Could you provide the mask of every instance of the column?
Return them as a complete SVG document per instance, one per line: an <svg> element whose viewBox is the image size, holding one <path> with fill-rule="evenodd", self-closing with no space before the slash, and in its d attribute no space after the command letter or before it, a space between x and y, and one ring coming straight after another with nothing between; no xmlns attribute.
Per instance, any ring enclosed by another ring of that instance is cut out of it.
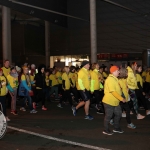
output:
<svg viewBox="0 0 150 150"><path fill-rule="evenodd" d="M46 67L50 66L50 23L47 21L45 21L45 51L46 63Z"/></svg>
<svg viewBox="0 0 150 150"><path fill-rule="evenodd" d="M11 12L10 8L8 8L4 6L2 6L2 46L3 56L3 60L9 59L7 60L11 61L9 62L12 63L12 59L11 48Z"/></svg>
<svg viewBox="0 0 150 150"><path fill-rule="evenodd" d="M97 62L97 35L96 31L97 33L96 28L96 0L90 0L90 29L91 43L91 63Z"/></svg>

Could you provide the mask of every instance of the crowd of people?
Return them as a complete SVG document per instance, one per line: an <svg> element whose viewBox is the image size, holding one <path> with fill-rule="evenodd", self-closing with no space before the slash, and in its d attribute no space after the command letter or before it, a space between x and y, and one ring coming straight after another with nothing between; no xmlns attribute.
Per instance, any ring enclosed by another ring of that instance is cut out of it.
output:
<svg viewBox="0 0 150 150"><path fill-rule="evenodd" d="M90 107L95 106L97 114L104 114L104 129L103 134L110 135L114 132L121 133L125 132L120 128L120 123L121 117L126 117L127 125L128 128L134 129L137 127L132 123L130 115L135 114L137 119L143 119L146 117L139 113L139 108L143 108L145 111L145 115L150 115L150 112L148 104L150 92L150 68L144 68L142 71L142 66L134 62L130 66L124 67L120 66L120 67L112 65L109 70L105 65L100 66L99 63L95 63L91 64L87 61L83 61L80 67L70 66L66 66L62 68L55 66L52 68L48 68L44 65L40 65L37 70L35 64L29 65L26 63L22 66L11 66L9 60L5 60L4 65L0 70L0 98L1 108L5 116L7 121L11 121L10 120L7 115L7 110L6 103L7 101L7 106L11 108L11 114L18 115L16 104L18 98L22 100L20 105L20 111L26 111L26 105L29 107L30 113L37 113L37 107L41 107L42 111L47 111L46 101L58 101L58 107L63 108L64 103L69 102L71 108L74 116L76 116L79 108L84 107L85 115L85 119L92 120L93 116L90 115ZM113 132L109 130L109 124L114 126Z"/></svg>

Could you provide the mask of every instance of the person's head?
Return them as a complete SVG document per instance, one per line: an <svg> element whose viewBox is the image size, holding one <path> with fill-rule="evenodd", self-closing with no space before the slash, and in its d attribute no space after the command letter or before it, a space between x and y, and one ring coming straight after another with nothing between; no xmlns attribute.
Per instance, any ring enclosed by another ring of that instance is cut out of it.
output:
<svg viewBox="0 0 150 150"><path fill-rule="evenodd" d="M100 66L99 71L101 73L103 73L103 66Z"/></svg>
<svg viewBox="0 0 150 150"><path fill-rule="evenodd" d="M64 68L64 72L69 73L70 69L69 70L69 66L65 66Z"/></svg>
<svg viewBox="0 0 150 150"><path fill-rule="evenodd" d="M13 65L10 69L10 70L12 73L16 73L17 71L16 72L16 67L14 66Z"/></svg>
<svg viewBox="0 0 150 150"><path fill-rule="evenodd" d="M119 73L119 68L116 66L112 66L110 69L110 73L116 77L118 77L120 72Z"/></svg>
<svg viewBox="0 0 150 150"><path fill-rule="evenodd" d="M46 69L45 71L45 75L48 76L49 76L49 69Z"/></svg>
<svg viewBox="0 0 150 150"><path fill-rule="evenodd" d="M93 71L95 69L99 70L99 66L100 67L98 63L93 63L92 66Z"/></svg>
<svg viewBox="0 0 150 150"><path fill-rule="evenodd" d="M10 67L10 63L9 60L5 60L4 63L4 67L9 68Z"/></svg>
<svg viewBox="0 0 150 150"><path fill-rule="evenodd" d="M0 76L4 75L3 74L3 71L0 67Z"/></svg>
<svg viewBox="0 0 150 150"><path fill-rule="evenodd" d="M132 62L131 67L134 71L137 70L137 63L136 62Z"/></svg>
<svg viewBox="0 0 150 150"><path fill-rule="evenodd" d="M81 66L88 70L89 70L90 66L89 61L83 61Z"/></svg>
<svg viewBox="0 0 150 150"><path fill-rule="evenodd" d="M126 68L123 68L123 67L118 71L120 72L119 77L120 79L125 78L127 78L128 73Z"/></svg>
<svg viewBox="0 0 150 150"><path fill-rule="evenodd" d="M106 65L103 69L104 72L107 72L108 70L107 66Z"/></svg>
<svg viewBox="0 0 150 150"><path fill-rule="evenodd" d="M29 72L29 68L26 66L24 66L22 67L23 71L24 74L28 74Z"/></svg>
<svg viewBox="0 0 150 150"><path fill-rule="evenodd" d="M142 67L143 66L139 65L137 67L137 72L140 73L142 72Z"/></svg>
<svg viewBox="0 0 150 150"><path fill-rule="evenodd" d="M43 64L41 64L38 68L38 73L41 74L42 72L42 75L45 71L46 66Z"/></svg>
<svg viewBox="0 0 150 150"><path fill-rule="evenodd" d="M36 68L35 64L32 64L31 67L31 69L36 69Z"/></svg>
<svg viewBox="0 0 150 150"><path fill-rule="evenodd" d="M70 68L70 72L74 73L76 70L75 66L71 66Z"/></svg>

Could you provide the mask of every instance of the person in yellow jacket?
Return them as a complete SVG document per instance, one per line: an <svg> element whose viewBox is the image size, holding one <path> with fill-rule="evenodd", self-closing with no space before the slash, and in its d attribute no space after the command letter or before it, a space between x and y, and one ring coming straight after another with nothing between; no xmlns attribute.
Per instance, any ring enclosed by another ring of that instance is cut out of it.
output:
<svg viewBox="0 0 150 150"><path fill-rule="evenodd" d="M146 94L145 93L143 89L143 81L142 77L140 73L142 72L142 67L143 66L139 65L137 67L136 75L137 83L137 87L135 91L137 98L139 102L140 105L141 103L144 108L146 112L146 115L150 115L150 110L148 108L148 104L147 106L148 101L145 97Z"/></svg>
<svg viewBox="0 0 150 150"><path fill-rule="evenodd" d="M126 101L126 99L122 97L122 93L121 89L119 85L119 82L117 77L119 76L119 68L116 66L112 66L110 69L110 74L105 81L104 88L104 96L102 101L104 105L105 112L104 123L104 129L103 134L110 135L114 134L109 130L109 123L114 113L114 128L113 132L119 133L123 133L124 132L120 127L120 121L122 113L122 111L120 106L119 104L121 100L124 104Z"/></svg>
<svg viewBox="0 0 150 150"><path fill-rule="evenodd" d="M93 120L93 118L89 113L90 97L90 90L91 78L89 70L90 66L89 61L83 61L82 64L82 68L79 70L78 75L78 85L79 91L83 101L80 102L77 106L72 108L73 114L75 116L76 116L76 112L80 107L84 106L85 114L85 119L92 120Z"/></svg>
<svg viewBox="0 0 150 150"><path fill-rule="evenodd" d="M136 71L137 67L137 64L138 63L134 62L131 64L131 68L130 66L127 67L128 73L127 82L129 90L129 94L131 99L133 102L133 107L135 112L137 116L137 119L142 119L146 117L144 115L143 117L140 113L139 115L138 107L138 103L137 98L135 91L135 90L137 87Z"/></svg>
<svg viewBox="0 0 150 150"><path fill-rule="evenodd" d="M18 84L19 86L18 79L18 75L15 67L14 66L9 70L11 70L9 75L7 75L7 81L11 88L11 93L10 91L11 99L11 113L14 115L18 115L16 109L16 104L17 92Z"/></svg>
<svg viewBox="0 0 150 150"><path fill-rule="evenodd" d="M7 115L6 110L6 99L7 91L8 91L6 86L7 82L6 79L3 74L3 71L0 67L0 98L1 110L3 113L7 121L11 121L10 120Z"/></svg>
<svg viewBox="0 0 150 150"><path fill-rule="evenodd" d="M50 91L50 95L52 95L55 91L55 100L58 100L59 96L58 98L58 92L59 82L57 77L56 76L56 71L57 70L53 69L52 68L51 73L49 77L49 81Z"/></svg>
<svg viewBox="0 0 150 150"><path fill-rule="evenodd" d="M71 85L69 75L69 70L70 72L69 66L65 66L64 69L64 73L62 75L62 82L63 94L61 99L60 100L59 104L57 106L61 108L64 108L62 106L62 102L66 100L67 99L68 99L70 104L71 108L73 107L71 94L70 89Z"/></svg>
<svg viewBox="0 0 150 150"><path fill-rule="evenodd" d="M149 98L150 92L150 67L149 67L146 74L145 85L145 91Z"/></svg>
<svg viewBox="0 0 150 150"><path fill-rule="evenodd" d="M105 80L108 76L109 75L107 66L104 66L103 69L103 77Z"/></svg>
<svg viewBox="0 0 150 150"><path fill-rule="evenodd" d="M100 103L102 99L100 99L100 91L102 87L103 89L102 81L103 79L99 71L99 64L97 63L93 63L92 66L93 70L91 74L91 93L94 94L94 98L95 97L94 99L96 104L97 113L100 114L104 114L103 108L100 104Z"/></svg>
<svg viewBox="0 0 150 150"><path fill-rule="evenodd" d="M75 102L78 103L79 102L78 98L79 98L77 89L76 85L78 78L78 76L75 69L76 69L75 66L71 66L70 69L69 77L71 85L71 89L70 87L72 94L73 92Z"/></svg>
<svg viewBox="0 0 150 150"><path fill-rule="evenodd" d="M127 73L128 75L127 70L126 68L122 68L118 71L120 72L119 77L119 84L121 88L122 92L122 98L123 96L126 100L126 101L125 103L121 102L120 101L120 105L123 111L124 111L126 112L122 114L122 117L126 117L127 125L128 123L127 127L133 129L137 128L136 127L131 121L130 112L130 108L128 103L130 99L128 91L127 78Z"/></svg>

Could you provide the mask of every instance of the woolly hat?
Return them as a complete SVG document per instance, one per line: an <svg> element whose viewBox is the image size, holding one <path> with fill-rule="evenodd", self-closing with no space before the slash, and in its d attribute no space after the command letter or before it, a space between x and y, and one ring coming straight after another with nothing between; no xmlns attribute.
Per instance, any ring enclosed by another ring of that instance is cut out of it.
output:
<svg viewBox="0 0 150 150"><path fill-rule="evenodd" d="M118 70L120 69L116 66L112 66L110 69L110 73L112 73L116 71L117 70Z"/></svg>
<svg viewBox="0 0 150 150"><path fill-rule="evenodd" d="M89 61L83 61L81 65L83 66L81 67L83 67L88 64L89 64Z"/></svg>

